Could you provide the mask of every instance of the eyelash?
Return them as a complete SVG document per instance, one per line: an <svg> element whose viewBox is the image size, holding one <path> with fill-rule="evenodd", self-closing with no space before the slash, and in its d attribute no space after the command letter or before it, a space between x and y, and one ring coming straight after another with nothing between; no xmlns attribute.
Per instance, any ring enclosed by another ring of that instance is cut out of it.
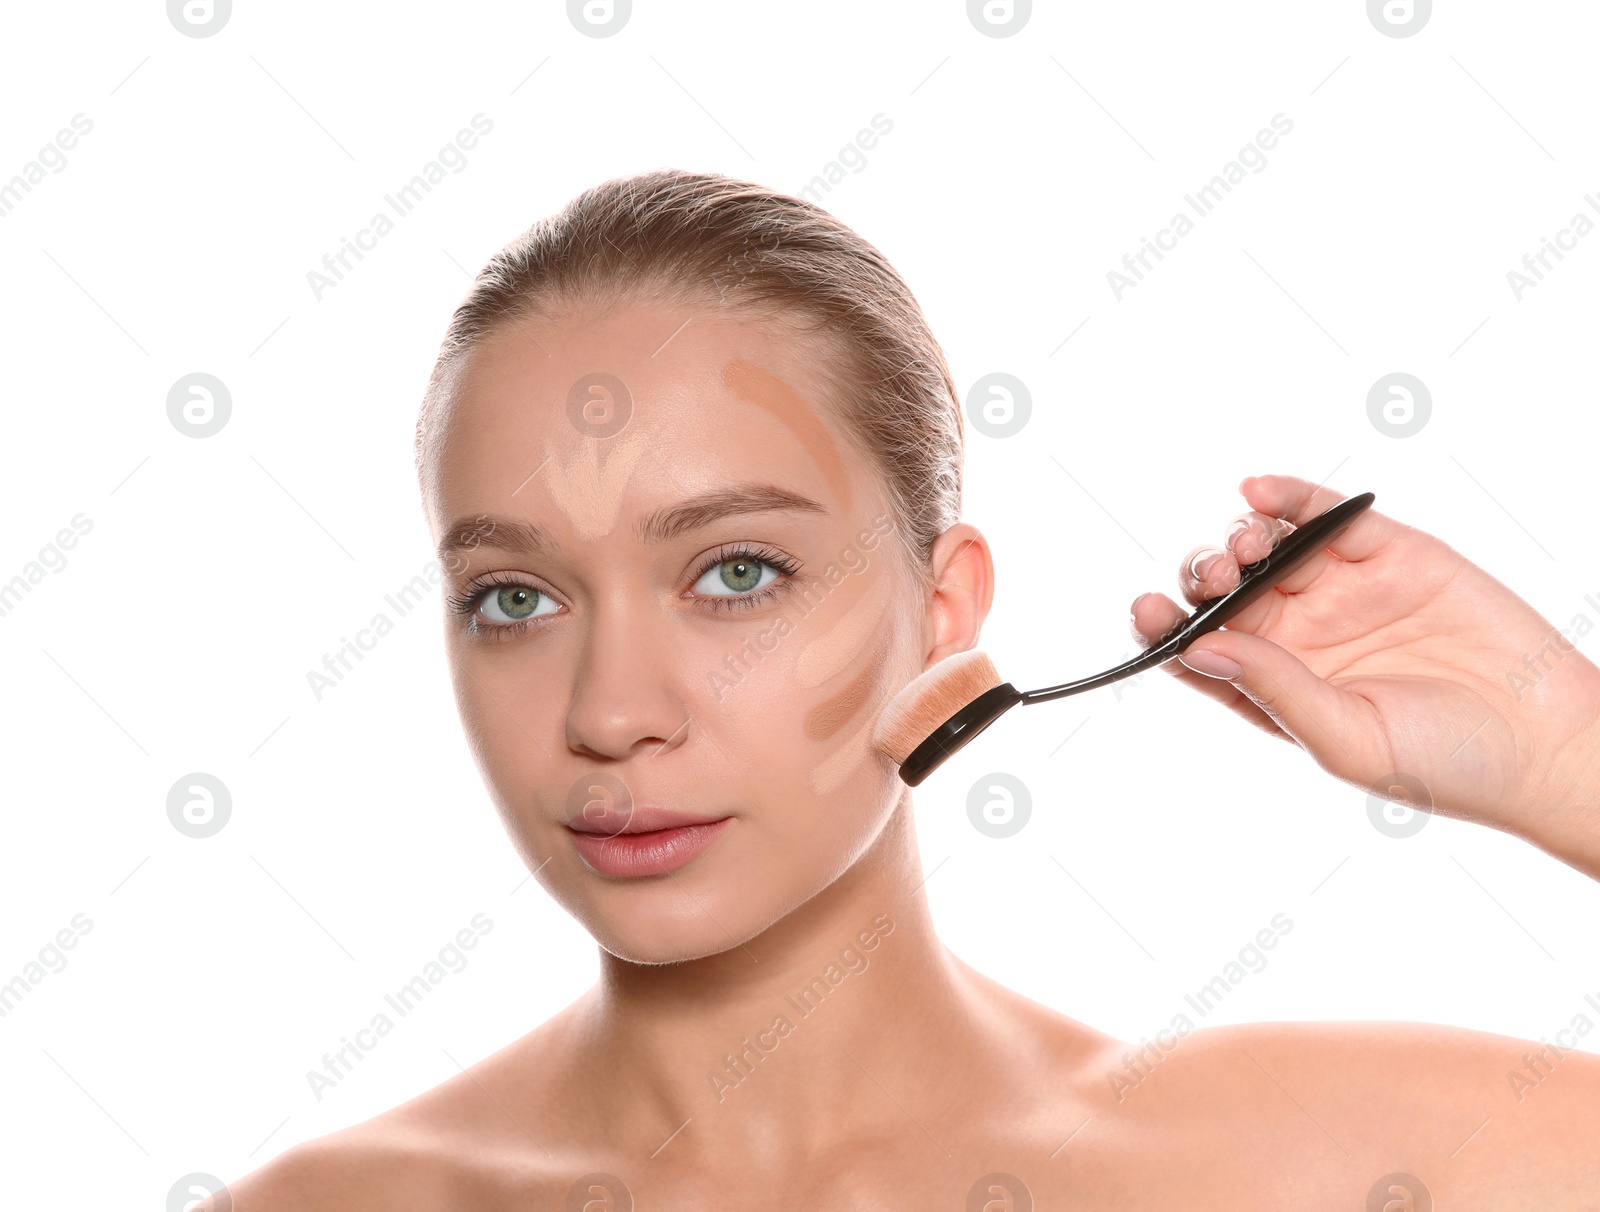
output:
<svg viewBox="0 0 1600 1212"><path fill-rule="evenodd" d="M692 582L697 582L710 570L724 563L742 559L767 565L781 573L780 577L758 590L745 594L715 595L704 598L714 610L749 609L787 591L800 567L798 562L781 552L757 545L734 544L721 547L710 553L693 575ZM488 592L507 587L529 589L544 595L544 591L523 582L491 577L470 582L459 595L449 595L446 600L449 609L454 614L468 616L468 630L475 635L489 635L498 640L520 635L539 620L530 618L505 624L479 621L476 614L477 606Z"/></svg>

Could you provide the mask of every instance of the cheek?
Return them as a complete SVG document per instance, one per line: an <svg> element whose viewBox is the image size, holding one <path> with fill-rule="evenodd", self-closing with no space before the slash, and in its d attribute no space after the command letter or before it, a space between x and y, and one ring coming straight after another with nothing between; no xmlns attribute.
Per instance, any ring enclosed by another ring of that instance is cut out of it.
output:
<svg viewBox="0 0 1600 1212"><path fill-rule="evenodd" d="M810 708L804 720L803 735L815 741L829 741L854 722L859 727L859 717L872 703L883 675L889 640L885 626L892 589L891 579L880 572L861 582L854 602L844 602L836 620L807 642L801 652L797 672L804 687L837 686L842 678L846 683Z"/></svg>
<svg viewBox="0 0 1600 1212"><path fill-rule="evenodd" d="M840 692L812 708L806 719L807 734L819 740L822 753L808 773L809 786L819 795L832 793L871 762L892 774L892 764L875 750L870 739L879 711L891 695L887 677L893 635L886 630L859 656L860 670Z"/></svg>
<svg viewBox="0 0 1600 1212"><path fill-rule="evenodd" d="M811 740L825 741L832 737L862 713L863 708L876 697L888 653L887 643L882 643L867 658L855 675L843 689L814 707L805 715L804 732Z"/></svg>
<svg viewBox="0 0 1600 1212"><path fill-rule="evenodd" d="M829 618L819 612L807 634L800 639L803 645L796 673L802 686L815 687L860 664L862 651L883 628L893 588L891 578L877 571L863 581L854 582L849 591L853 596L837 603L830 601L824 609L832 609L833 617Z"/></svg>
<svg viewBox="0 0 1600 1212"><path fill-rule="evenodd" d="M457 708L464 735L485 784L503 818L511 824L535 809L528 789L544 785L551 768L553 746L561 744L564 706L548 695L528 694L527 686L541 685L549 670L541 670L537 677L516 660L491 657L469 651L452 650L449 665Z"/></svg>
<svg viewBox="0 0 1600 1212"><path fill-rule="evenodd" d="M871 728L888 697L895 633L890 621L891 578L878 573L841 586L804 616L792 609L795 620L759 662L743 666L739 681L727 689L716 707L726 732L739 737L739 747L767 768L781 770L784 786L803 797L833 796L875 756L892 776L892 766L870 746ZM745 653L760 652L760 643L746 642Z"/></svg>

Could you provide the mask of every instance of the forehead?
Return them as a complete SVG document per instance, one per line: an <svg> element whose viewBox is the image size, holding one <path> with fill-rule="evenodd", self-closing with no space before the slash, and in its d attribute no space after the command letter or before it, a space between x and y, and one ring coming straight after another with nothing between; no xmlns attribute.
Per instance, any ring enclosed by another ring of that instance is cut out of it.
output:
<svg viewBox="0 0 1600 1212"><path fill-rule="evenodd" d="M845 514L872 494L870 475L829 412L826 379L816 369L823 347L766 321L662 303L631 303L601 312L508 323L483 338L461 361L440 404L442 425L432 456L433 521L478 509L498 511L543 495L547 485L565 483L569 468L612 466L612 478L658 480L652 492L700 492L730 479L784 481Z"/></svg>

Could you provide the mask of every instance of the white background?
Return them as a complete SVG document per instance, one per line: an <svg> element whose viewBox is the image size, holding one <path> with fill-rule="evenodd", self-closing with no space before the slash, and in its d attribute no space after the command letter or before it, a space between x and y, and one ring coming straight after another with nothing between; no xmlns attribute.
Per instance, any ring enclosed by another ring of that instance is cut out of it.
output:
<svg viewBox="0 0 1600 1212"><path fill-rule="evenodd" d="M1439 535L1561 625L1600 624L1592 469L1597 433L1593 346L1600 235L1585 239L1519 302L1505 276L1600 191L1593 122L1594 6L1450 3L1407 39L1380 35L1360 2L1042 6L1014 37L980 36L960 3L640 3L616 36L584 37L558 2L415 6L241 1L213 37L179 35L159 2L12 6L0 44L0 182L82 112L94 129L0 221L7 401L0 455L0 581L17 574L80 512L94 528L0 623L7 815L0 865L0 982L11 979L79 912L94 927L0 1024L8 1203L32 1207L71 1182L75 1203L160 1210L179 1175L239 1176L296 1142L369 1117L439 1082L536 1025L588 987L595 944L525 876L478 780L452 707L434 602L408 616L320 703L305 676L431 559L410 460L414 413L450 312L490 253L590 183L660 165L717 170L797 193L881 112L894 126L823 202L887 254L922 300L962 389L998 370L1027 384L1034 412L1017 438L969 437L965 513L993 542L1000 579L984 646L1019 687L1049 685L1105 668L1133 651L1126 611L1143 590L1175 592L1178 560L1244 510L1239 479L1275 471L1377 496L1377 509ZM1364 795L1157 672L1133 684L1011 714L915 794L929 898L953 951L1033 998L1125 1039L1154 1034L1278 912L1294 929L1207 1020L1411 1018L1549 1039L1600 994L1596 884L1514 838L1441 818L1397 841L1370 824ZM494 929L432 996L320 1102L304 1076L480 912ZM1105 276L1280 112L1293 132L1120 303ZM478 112L494 129L337 287L317 301L305 277ZM1033 819L1004 842L981 837L964 815L968 787L998 769L1033 788ZM233 397L226 428L196 441L167 420L167 389L193 370L218 375ZM1386 437L1367 417L1368 387L1397 369L1429 385L1434 412L1415 437ZM234 806L222 832L196 841L167 821L168 788L194 770L222 779Z"/></svg>

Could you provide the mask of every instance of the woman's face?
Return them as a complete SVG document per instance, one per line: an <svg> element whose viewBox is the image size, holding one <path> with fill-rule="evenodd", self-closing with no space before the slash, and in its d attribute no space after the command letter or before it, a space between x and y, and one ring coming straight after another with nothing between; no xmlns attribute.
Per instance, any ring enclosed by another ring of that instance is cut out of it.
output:
<svg viewBox="0 0 1600 1212"><path fill-rule="evenodd" d="M469 741L507 829L539 881L617 957L664 963L725 951L757 934L841 876L877 837L906 788L868 739L880 707L924 666L924 596L917 591L876 473L822 410L822 380L808 370L817 354L764 322L650 302L559 320L515 321L483 340L461 364L444 406L448 421L427 469L427 507L445 578L447 643L455 693ZM663 833L658 808L701 823Z"/></svg>

